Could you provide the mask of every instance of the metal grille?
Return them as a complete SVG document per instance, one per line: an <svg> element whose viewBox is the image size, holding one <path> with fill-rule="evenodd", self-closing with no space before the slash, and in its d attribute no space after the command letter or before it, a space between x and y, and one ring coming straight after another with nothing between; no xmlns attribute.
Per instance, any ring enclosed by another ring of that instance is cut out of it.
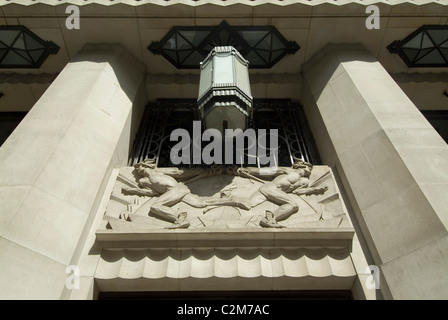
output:
<svg viewBox="0 0 448 320"><path fill-rule="evenodd" d="M169 159L171 149L177 142L170 142L170 134L175 129L184 128L193 136L193 120L199 120L196 100L163 99L147 105L133 148L129 162L131 166L146 159L152 159L160 167L167 167L174 166ZM291 166L297 158L314 164L320 164L320 159L302 107L298 104L286 99L274 100L254 100L252 128L257 132L258 129L266 129L268 133L270 129L278 129L278 166ZM190 166L200 166L191 164ZM243 162L247 164L248 160Z"/></svg>
<svg viewBox="0 0 448 320"><path fill-rule="evenodd" d="M278 129L279 137L279 165L284 166L289 166L299 159L314 164L320 164L320 159L315 144L314 139L308 125L304 111L302 106L289 100L272 100L259 100L254 102L254 118L253 125L255 129Z"/></svg>

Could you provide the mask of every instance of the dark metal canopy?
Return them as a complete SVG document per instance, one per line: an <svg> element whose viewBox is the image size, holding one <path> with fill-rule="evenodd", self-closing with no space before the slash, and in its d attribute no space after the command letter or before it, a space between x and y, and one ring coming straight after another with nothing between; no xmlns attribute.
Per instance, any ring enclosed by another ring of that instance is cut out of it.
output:
<svg viewBox="0 0 448 320"><path fill-rule="evenodd" d="M448 25L424 25L412 33L404 39L400 41L395 41L388 46L388 50L392 53L396 53L401 57L408 67L448 67Z"/></svg>
<svg viewBox="0 0 448 320"><path fill-rule="evenodd" d="M59 46L52 42L43 40L24 26L18 25L13 26L0 26L0 68L39 68L50 54L55 54L59 51Z"/></svg>
<svg viewBox="0 0 448 320"><path fill-rule="evenodd" d="M213 48L217 46L232 46L242 54L250 63L250 68L270 68L283 58L287 54L293 54L300 49L299 45L295 42L286 40L280 32L273 26L231 26L225 20L217 26L180 26L174 27L166 34L162 40L158 42L154 41L149 45L148 50L155 54L160 54L179 69L190 69L199 68L199 65Z"/></svg>

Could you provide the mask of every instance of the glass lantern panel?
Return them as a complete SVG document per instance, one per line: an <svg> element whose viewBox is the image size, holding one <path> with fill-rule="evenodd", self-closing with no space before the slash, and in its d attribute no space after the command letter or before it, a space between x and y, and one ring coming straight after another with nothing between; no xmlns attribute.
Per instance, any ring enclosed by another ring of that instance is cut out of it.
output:
<svg viewBox="0 0 448 320"><path fill-rule="evenodd" d="M25 37L25 41L27 50L31 50L43 48L45 47L40 43L30 36L26 34Z"/></svg>
<svg viewBox="0 0 448 320"><path fill-rule="evenodd" d="M179 31L179 35L180 34L192 44L197 47L204 39L210 32L211 31L205 31L187 30L186 30Z"/></svg>
<svg viewBox="0 0 448 320"><path fill-rule="evenodd" d="M17 30L2 30L1 32L0 41L2 41L5 45L10 46L11 46L14 41L19 33L21 31Z"/></svg>
<svg viewBox="0 0 448 320"><path fill-rule="evenodd" d="M245 41L247 41L250 46L255 46L262 38L266 36L266 34L270 31L255 30L252 30L248 31L241 31L239 32L242 37L243 37Z"/></svg>
<svg viewBox="0 0 448 320"><path fill-rule="evenodd" d="M17 39L14 43L13 46L14 48L19 49L25 50L26 49L25 44L24 38L24 34L22 33Z"/></svg>
<svg viewBox="0 0 448 320"><path fill-rule="evenodd" d="M432 48L434 47L434 43L431 40L426 33L423 35L423 39L421 48L425 49L428 48Z"/></svg>
<svg viewBox="0 0 448 320"><path fill-rule="evenodd" d="M237 85L242 89L249 94L251 93L250 89L250 85L248 69L246 66L241 63L236 59L235 63L236 79Z"/></svg>
<svg viewBox="0 0 448 320"><path fill-rule="evenodd" d="M428 30L427 32L435 43L436 45L440 45L442 43L448 40L448 30Z"/></svg>
<svg viewBox="0 0 448 320"><path fill-rule="evenodd" d="M226 56L222 56L216 55L213 59L214 66L213 75L213 81L215 84L224 83L235 83L234 74L234 57L230 55Z"/></svg>
<svg viewBox="0 0 448 320"><path fill-rule="evenodd" d="M174 34L170 39L169 38L163 46L162 49L171 50L176 50L176 37Z"/></svg>
<svg viewBox="0 0 448 320"><path fill-rule="evenodd" d="M251 50L245 57L249 62L250 63L249 67L254 66L264 65L265 63L265 61L253 50Z"/></svg>
<svg viewBox="0 0 448 320"><path fill-rule="evenodd" d="M194 65L198 65L203 61L205 57L200 54L196 49L192 54L187 57L183 62L183 64L192 66Z"/></svg>
<svg viewBox="0 0 448 320"><path fill-rule="evenodd" d="M212 76L213 78L212 71L213 65L212 61L209 61L203 68L201 71L200 78L199 92L199 96L202 96L212 85Z"/></svg>
<svg viewBox="0 0 448 320"><path fill-rule="evenodd" d="M28 51L29 54L35 63L37 62L45 51L45 49L38 49L36 50Z"/></svg>
<svg viewBox="0 0 448 320"><path fill-rule="evenodd" d="M418 49L421 47L421 43L422 33L417 34L415 37L411 39L402 46L404 48L409 48Z"/></svg>
<svg viewBox="0 0 448 320"><path fill-rule="evenodd" d="M416 62L419 64L440 64L445 63L445 61L443 57L441 55L437 49L434 50Z"/></svg>
<svg viewBox="0 0 448 320"><path fill-rule="evenodd" d="M440 48L441 51L447 61L448 61L448 48Z"/></svg>
<svg viewBox="0 0 448 320"><path fill-rule="evenodd" d="M419 52L419 50L417 49L404 48L402 49L404 53L408 58L410 61L414 61L415 58Z"/></svg>
<svg viewBox="0 0 448 320"><path fill-rule="evenodd" d="M26 65L30 64L30 62L12 50L10 50L3 59L2 62L2 64L7 65Z"/></svg>
<svg viewBox="0 0 448 320"><path fill-rule="evenodd" d="M416 62L417 61L427 54L431 51L435 49L431 48L426 48L428 49L423 49L418 52L420 53L416 56L415 60L416 58Z"/></svg>

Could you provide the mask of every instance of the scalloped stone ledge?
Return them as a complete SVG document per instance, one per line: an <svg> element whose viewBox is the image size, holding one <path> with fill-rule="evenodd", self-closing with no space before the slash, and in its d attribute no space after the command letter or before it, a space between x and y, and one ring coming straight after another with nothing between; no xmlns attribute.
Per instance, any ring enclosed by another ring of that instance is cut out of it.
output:
<svg viewBox="0 0 448 320"><path fill-rule="evenodd" d="M294 4L302 4L312 6L324 4L329 4L339 6L353 3L362 5L379 4L395 5L404 4L422 5L431 4L448 5L448 0L419 0L418 2L414 0L286 0L282 1L274 0L254 0L250 1L244 0L182 0L115 0L92 0L87 2L83 0L59 1L61 0L0 0L0 5L17 4L28 6L37 4L56 5L65 5L72 4L82 6L92 4L96 4L108 6L120 4L124 4L134 6L139 6L149 4L164 6L168 6L180 4L191 6L199 6L207 4L212 4L222 6L228 6L236 4L242 4L250 6L256 6L266 4L272 4L280 6L286 6Z"/></svg>

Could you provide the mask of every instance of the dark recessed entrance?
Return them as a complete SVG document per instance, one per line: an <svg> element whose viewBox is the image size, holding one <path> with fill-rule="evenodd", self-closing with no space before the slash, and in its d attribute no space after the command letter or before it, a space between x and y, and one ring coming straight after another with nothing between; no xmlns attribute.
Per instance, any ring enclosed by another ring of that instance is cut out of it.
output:
<svg viewBox="0 0 448 320"><path fill-rule="evenodd" d="M100 292L98 298L100 300L121 300L125 299L140 300L353 300L351 291L347 290L302 290L300 291L215 291L209 291L165 292Z"/></svg>

